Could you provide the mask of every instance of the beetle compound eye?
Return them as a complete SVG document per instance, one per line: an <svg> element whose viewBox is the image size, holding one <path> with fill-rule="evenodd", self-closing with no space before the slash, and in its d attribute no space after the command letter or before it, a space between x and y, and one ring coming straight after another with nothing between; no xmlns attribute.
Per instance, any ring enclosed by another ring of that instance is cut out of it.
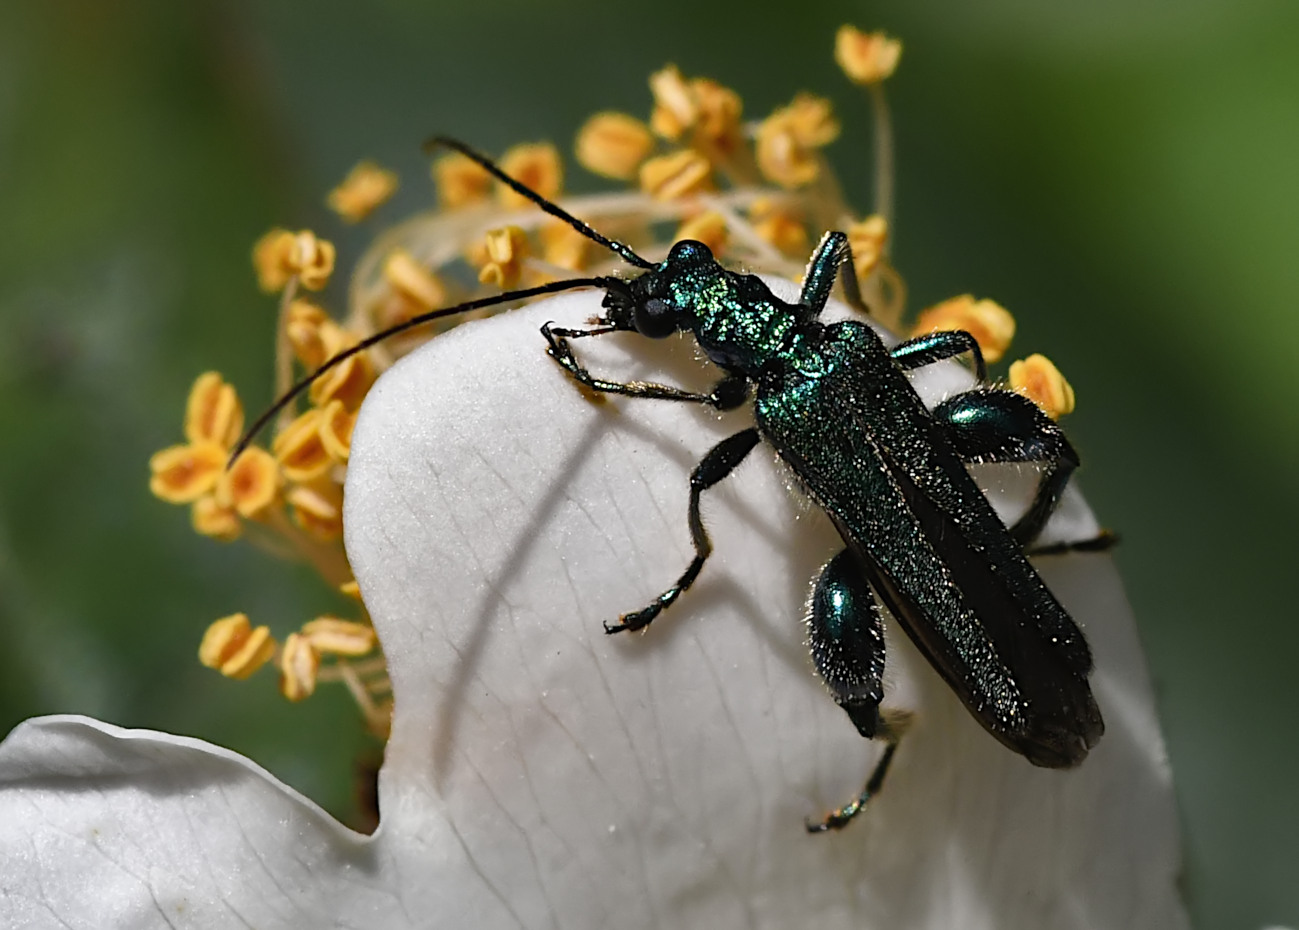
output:
<svg viewBox="0 0 1299 930"><path fill-rule="evenodd" d="M640 334L650 338L664 338L677 330L678 311L666 301L658 298L650 298L635 308L634 321L636 329Z"/></svg>

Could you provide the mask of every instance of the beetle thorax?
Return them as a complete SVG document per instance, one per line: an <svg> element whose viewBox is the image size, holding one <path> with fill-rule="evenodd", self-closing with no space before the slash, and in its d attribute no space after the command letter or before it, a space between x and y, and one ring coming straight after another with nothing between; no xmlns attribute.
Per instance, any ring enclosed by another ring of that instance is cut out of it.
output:
<svg viewBox="0 0 1299 930"><path fill-rule="evenodd" d="M713 362L730 370L754 376L760 367L779 352L789 333L799 322L794 310L774 296L760 279L754 276L737 274L714 266L711 275L687 275L673 284L674 298L686 311L699 344Z"/></svg>

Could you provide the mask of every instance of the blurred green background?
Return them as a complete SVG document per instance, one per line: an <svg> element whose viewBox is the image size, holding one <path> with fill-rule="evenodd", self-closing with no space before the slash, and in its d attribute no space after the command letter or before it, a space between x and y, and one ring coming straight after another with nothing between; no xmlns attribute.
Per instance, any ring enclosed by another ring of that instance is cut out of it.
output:
<svg viewBox="0 0 1299 930"><path fill-rule="evenodd" d="M1299 286L1299 6L1288 0L1090 2L753 4L669 0L637 6L581 0L329 3L54 0L0 6L0 620L0 726L33 714L73 711L202 737L243 751L335 812L348 817L354 761L365 746L350 703L333 693L294 708L275 698L272 674L237 686L196 665L196 641L208 620L240 608L284 631L335 602L303 571L192 535L186 512L155 501L145 487L149 453L179 440L183 398L197 372L218 368L253 406L269 397L273 304L256 292L247 256L253 239L273 224L315 228L339 242L344 268L366 240L327 215L322 195L362 156L400 170L405 186L380 217L398 218L430 198L419 140L437 129L492 149L547 136L566 148L585 115L606 107L648 113L647 74L669 61L738 89L755 117L804 88L833 97L846 125L831 153L855 203L869 202L869 111L831 61L833 31L844 20L901 35L907 50L890 90L898 135L899 217L894 255L919 306L964 290L997 298L1019 317L1016 354L1046 350L1076 385L1081 406L1068 425L1086 463L1082 479L1096 511L1125 538L1118 550L1160 695L1187 841L1186 893L1202 929L1299 922L1299 748L1293 716L1299 705L1294 528L1299 522ZM574 168L572 187L599 186Z"/></svg>

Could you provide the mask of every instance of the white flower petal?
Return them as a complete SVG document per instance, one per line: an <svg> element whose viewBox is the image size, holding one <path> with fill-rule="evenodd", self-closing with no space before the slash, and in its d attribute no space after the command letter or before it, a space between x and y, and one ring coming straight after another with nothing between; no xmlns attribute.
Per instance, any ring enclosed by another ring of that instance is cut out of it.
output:
<svg viewBox="0 0 1299 930"><path fill-rule="evenodd" d="M196 740L149 731L124 729L83 717L65 716L31 720L17 727L0 746L0 909L0 923L7 927L67 926L88 928L170 926L287 928L325 925L342 916L341 924L365 925L345 918L391 903L391 896L376 886L376 854L368 839L352 832L242 756Z"/></svg>
<svg viewBox="0 0 1299 930"><path fill-rule="evenodd" d="M576 326L598 311L595 296L581 293L452 332L398 365L376 386L356 428L347 497L348 552L390 658L398 703L381 796L392 839L459 845L479 868L465 894L493 896L524 926L895 927L1182 927L1186 922L1174 890L1179 856L1167 767L1132 621L1109 558L1099 555L1046 558L1042 570L1088 631L1097 657L1096 689L1110 729L1087 763L1072 773L1036 769L989 738L895 629L890 642L891 696L921 713L876 804L840 836L806 836L800 823L857 792L878 749L860 738L814 677L803 646L802 612L811 576L841 544L824 516L786 491L789 479L763 447L704 502L716 550L695 587L643 636L604 636L600 624L647 603L674 580L692 555L685 521L688 471L717 440L747 425L743 411L720 417L680 404L619 399L592 405L544 354L537 328L547 318ZM709 382L690 341L618 335L574 343L594 372L621 380L648 378L702 388Z"/></svg>
<svg viewBox="0 0 1299 930"><path fill-rule="evenodd" d="M687 473L714 441L745 426L743 411L718 417L680 405L623 400L591 405L544 355L536 327L548 317L575 326L598 310L596 296L582 293L451 332L397 365L372 391L354 435L346 502L348 551L389 660L397 707L380 788L383 828L370 841L349 832L242 757L188 739L124 730L77 718L53 718L19 727L0 748L0 924L43 926L233 926L638 927L1179 928L1187 925L1174 889L1179 857L1168 774L1135 632L1110 560L1102 555L1053 557L1041 564L1047 579L1085 627L1097 658L1094 684L1109 730L1083 766L1074 772L1039 771L988 737L898 632L890 630L890 700L919 712L882 794L858 821L838 835L806 836L801 823L857 792L878 749L862 740L812 675L800 623L810 577L841 544L824 516L791 494L769 451L759 450L704 505L717 551L694 588L644 636L605 637L599 624L646 603L676 577L692 554L685 524ZM707 385L689 342L616 336L576 344L598 373Z"/></svg>

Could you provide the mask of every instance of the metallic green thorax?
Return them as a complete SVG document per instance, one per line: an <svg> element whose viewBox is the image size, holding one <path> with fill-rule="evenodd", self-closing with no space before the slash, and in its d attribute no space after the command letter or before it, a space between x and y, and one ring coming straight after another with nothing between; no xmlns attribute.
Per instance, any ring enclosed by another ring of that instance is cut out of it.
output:
<svg viewBox="0 0 1299 930"><path fill-rule="evenodd" d="M700 346L715 363L727 369L753 377L762 366L781 354L786 341L800 322L795 308L775 298L765 284L758 277L726 273L718 265L699 262L680 269L668 280L668 300L684 310Z"/></svg>

